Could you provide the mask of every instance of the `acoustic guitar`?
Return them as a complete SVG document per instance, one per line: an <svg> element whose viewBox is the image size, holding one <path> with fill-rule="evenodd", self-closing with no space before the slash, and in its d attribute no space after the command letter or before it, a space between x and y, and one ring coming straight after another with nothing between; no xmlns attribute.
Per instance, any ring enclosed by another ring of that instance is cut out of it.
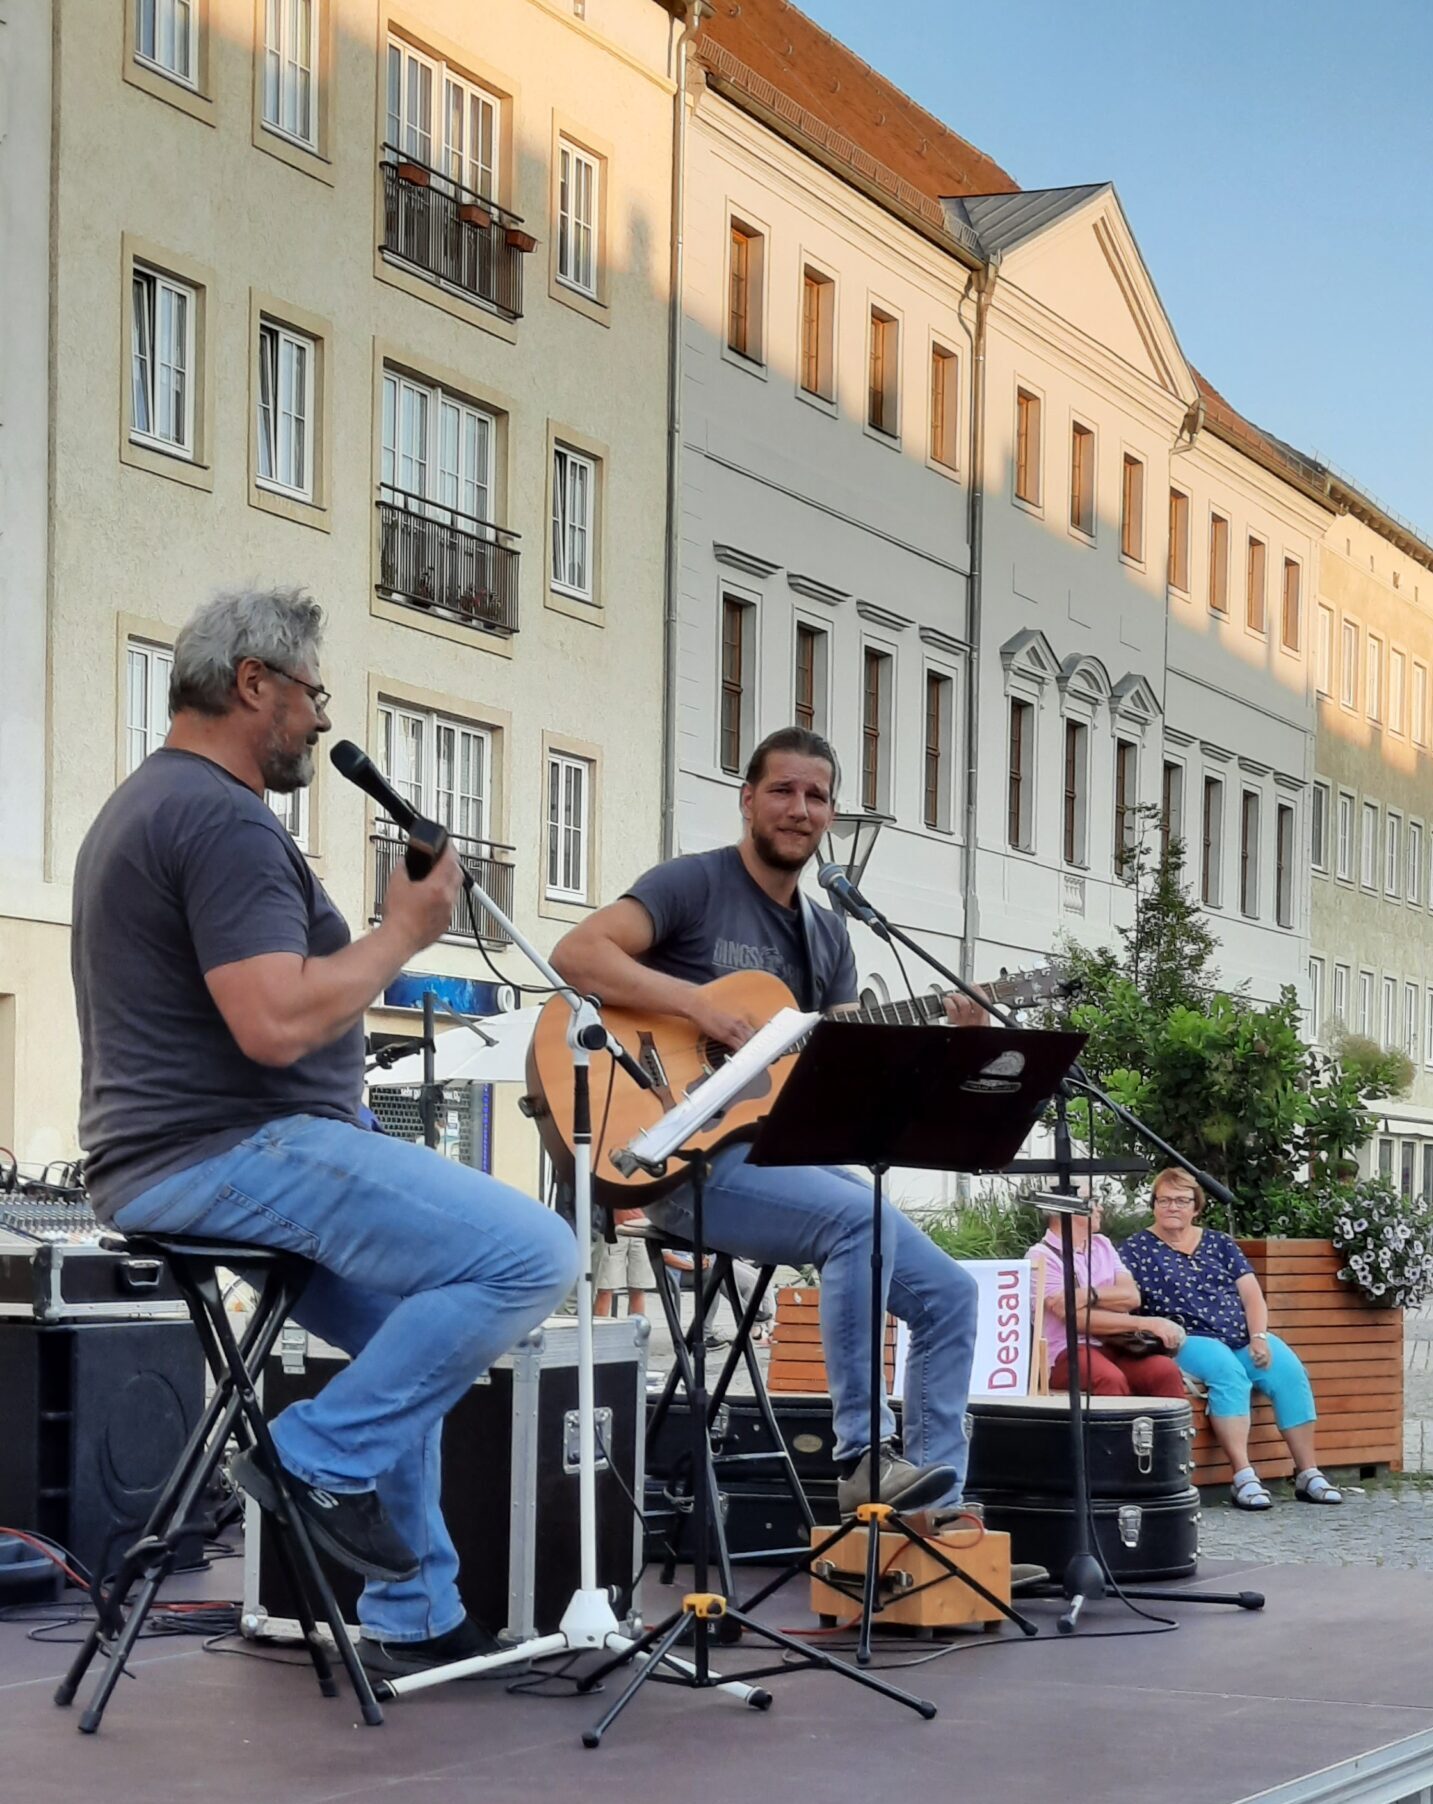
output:
<svg viewBox="0 0 1433 1804"><path fill-rule="evenodd" d="M593 1198L607 1207L634 1212L682 1183L686 1169L675 1160L664 1176L638 1169L625 1176L612 1165L611 1155L657 1121L724 1062L729 1049L703 1037L686 1017L605 1007L602 1023L651 1078L654 1088L643 1092L612 1065L610 1084L603 1076L600 1056L592 1065ZM566 1035L571 1012L563 999L555 996L542 1008L528 1052L526 1112L534 1119L546 1152L560 1174L569 1179L573 1171L573 1067ZM707 1152L752 1134L773 1105L801 1049L800 1043L776 1060L689 1143ZM718 1007L761 1028L781 1009L798 1006L782 980L764 972L738 972L702 986ZM1068 990L1065 975L1054 966L1002 976L982 986L993 1002L1020 1009ZM933 993L870 1008L853 1003L827 1011L828 1018L911 1025L945 1020L944 997Z"/></svg>

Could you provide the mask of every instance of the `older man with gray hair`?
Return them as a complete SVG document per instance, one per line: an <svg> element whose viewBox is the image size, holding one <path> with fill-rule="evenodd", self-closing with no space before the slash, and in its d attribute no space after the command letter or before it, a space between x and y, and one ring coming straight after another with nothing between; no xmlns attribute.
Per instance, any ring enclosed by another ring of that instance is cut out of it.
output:
<svg viewBox="0 0 1433 1804"><path fill-rule="evenodd" d="M466 1615L456 1587L457 1558L439 1508L441 1418L481 1371L544 1318L573 1285L578 1260L571 1232L550 1210L488 1177L360 1126L364 1012L407 962L446 930L462 876L451 850L420 883L395 870L379 925L356 940L264 797L312 782L314 746L330 726L319 669L323 611L300 589L222 593L195 613L175 642L168 739L111 795L86 836L76 866L72 962L83 1054L81 1135L96 1212L122 1230L201 1235L293 1249L315 1269L296 1312L304 1325L354 1356L316 1398L291 1405L273 1423L274 1441L316 1541L368 1580L359 1607L364 1662L390 1676L490 1650L492 1636ZM275 1503L264 1476L241 1454L234 1475L263 1505Z"/></svg>

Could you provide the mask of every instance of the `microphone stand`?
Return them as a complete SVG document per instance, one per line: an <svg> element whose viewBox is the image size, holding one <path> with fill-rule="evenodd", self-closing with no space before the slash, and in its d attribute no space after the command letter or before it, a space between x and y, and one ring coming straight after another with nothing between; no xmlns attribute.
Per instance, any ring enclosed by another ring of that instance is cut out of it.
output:
<svg viewBox="0 0 1433 1804"><path fill-rule="evenodd" d="M1086 1600L1106 1596L1107 1583L1123 1597L1229 1604L1252 1610L1262 1609L1265 1599L1259 1592L1201 1593L1118 1586L1092 1545L1092 1519L1082 1413L1083 1405L1075 1292L1072 1215L1067 1206L1060 1209L1063 1301L1072 1357L1067 1360L1072 1472L1075 1490L1074 1544L1059 1587L1070 1606L1059 1619L1060 1634L1073 1633ZM1104 1107L1127 1128L1232 1208L1238 1203L1227 1187L1201 1170L1128 1109L1112 1100L1077 1062L1056 1091L1055 1150L1052 1160L1023 1160L1010 1169L1029 1174L1043 1173L1055 1175L1054 1194L1063 1200L1076 1198L1073 1179L1077 1164L1082 1176L1109 1174L1128 1170L1121 1162L1090 1157L1074 1160L1068 1113L1069 1098L1078 1091ZM856 891L830 887L838 904L889 944L906 947L956 991L1009 1028L1020 1030L1022 1025L1008 1010L987 1000L978 989L951 970Z"/></svg>

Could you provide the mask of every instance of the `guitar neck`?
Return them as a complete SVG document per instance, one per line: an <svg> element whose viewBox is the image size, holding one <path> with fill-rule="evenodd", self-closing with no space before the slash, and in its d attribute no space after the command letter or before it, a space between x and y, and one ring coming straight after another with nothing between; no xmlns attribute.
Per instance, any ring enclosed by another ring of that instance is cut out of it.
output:
<svg viewBox="0 0 1433 1804"><path fill-rule="evenodd" d="M945 1004L942 996L930 994L872 1006L856 1003L840 1005L826 1011L828 1019L853 1020L877 1024L921 1025L945 1018Z"/></svg>

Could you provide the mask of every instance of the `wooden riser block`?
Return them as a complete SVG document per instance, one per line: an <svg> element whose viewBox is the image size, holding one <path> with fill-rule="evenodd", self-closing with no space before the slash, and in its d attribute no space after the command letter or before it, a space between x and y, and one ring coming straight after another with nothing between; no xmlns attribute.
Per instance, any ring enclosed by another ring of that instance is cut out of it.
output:
<svg viewBox="0 0 1433 1804"><path fill-rule="evenodd" d="M880 1565L890 1573L909 1573L913 1586L942 1581L909 1597L882 1591L888 1602L872 1619L878 1624L920 1628L938 1628L1003 1622L1002 1614L961 1581L949 1575L922 1547L893 1532L881 1533ZM944 1534L935 1542L948 1558L1006 1604L1010 1599L1010 1547L1008 1533L990 1531L977 1534L968 1530ZM836 1571L848 1575L858 1591L865 1574L869 1530L858 1526L827 1554ZM845 1621L859 1614L859 1602L813 1577L810 1607L815 1614ZM812 1545L835 1532L832 1528L812 1529Z"/></svg>

